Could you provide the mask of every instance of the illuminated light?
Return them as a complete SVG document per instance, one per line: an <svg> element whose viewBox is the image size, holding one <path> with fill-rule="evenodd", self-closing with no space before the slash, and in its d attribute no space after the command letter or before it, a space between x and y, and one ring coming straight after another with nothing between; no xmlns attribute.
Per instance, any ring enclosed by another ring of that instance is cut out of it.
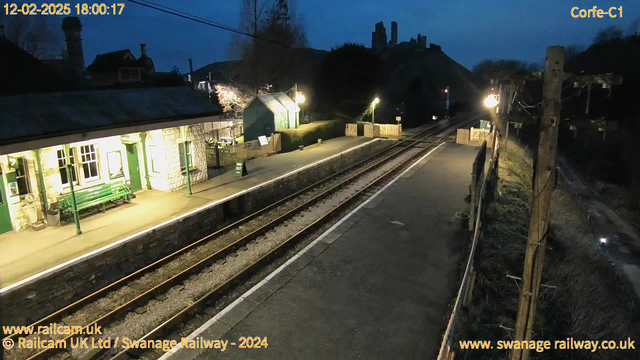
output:
<svg viewBox="0 0 640 360"><path fill-rule="evenodd" d="M373 101L373 105L377 105L380 101L378 97L376 97Z"/></svg>
<svg viewBox="0 0 640 360"><path fill-rule="evenodd" d="M444 89L444 93L448 93L448 89Z"/></svg>
<svg viewBox="0 0 640 360"><path fill-rule="evenodd" d="M606 239L608 238L602 237L600 239L600 243L602 244L606 244L608 240Z"/></svg>
<svg viewBox="0 0 640 360"><path fill-rule="evenodd" d="M488 96L487 97L484 101L484 105L489 108L492 108L497 106L498 104L498 100L496 95L492 94Z"/></svg>
<svg viewBox="0 0 640 360"><path fill-rule="evenodd" d="M296 99L297 103L304 103L306 99L304 95L302 93L298 93L296 96Z"/></svg>

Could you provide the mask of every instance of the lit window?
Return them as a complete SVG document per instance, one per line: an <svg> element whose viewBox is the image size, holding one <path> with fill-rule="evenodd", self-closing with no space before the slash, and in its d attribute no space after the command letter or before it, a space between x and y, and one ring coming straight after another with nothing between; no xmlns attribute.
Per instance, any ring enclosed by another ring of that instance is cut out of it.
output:
<svg viewBox="0 0 640 360"><path fill-rule="evenodd" d="M180 163L181 171L186 171L185 161L184 146L185 143L181 143L177 146L179 147L179 151ZM189 163L189 167L191 168L193 164L192 153L192 144L189 140L186 143L187 152L187 156Z"/></svg>
<svg viewBox="0 0 640 360"><path fill-rule="evenodd" d="M61 182L64 185L69 185L68 174L66 168L66 158L64 150L58 150L57 153L58 165ZM71 173L74 184L77 184L77 172L75 164L75 160L74 151L72 147L70 150L69 159L71 166L72 164Z"/></svg>
<svg viewBox="0 0 640 360"><path fill-rule="evenodd" d="M81 159L83 171L84 179L87 180L94 180L99 178L97 155L94 144L81 146Z"/></svg>
<svg viewBox="0 0 640 360"><path fill-rule="evenodd" d="M109 175L109 179L114 179L119 178L124 176L122 161L122 156L120 151L115 151L107 153L107 160Z"/></svg>
<svg viewBox="0 0 640 360"><path fill-rule="evenodd" d="M31 193L31 189L28 177L28 164L26 158L22 157L17 158L16 177L16 181L18 186L18 190L20 195L25 195Z"/></svg>
<svg viewBox="0 0 640 360"><path fill-rule="evenodd" d="M149 145L149 155L151 164L151 168L152 172L157 173L161 172L160 171L158 160L159 160L158 155L159 157L159 150L157 145Z"/></svg>

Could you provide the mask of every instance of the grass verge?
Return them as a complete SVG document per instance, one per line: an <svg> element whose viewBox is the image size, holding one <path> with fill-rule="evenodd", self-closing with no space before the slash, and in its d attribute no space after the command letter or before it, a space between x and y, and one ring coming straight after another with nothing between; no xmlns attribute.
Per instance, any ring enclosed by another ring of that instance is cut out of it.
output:
<svg viewBox="0 0 640 360"><path fill-rule="evenodd" d="M600 250L586 220L586 215L560 183L552 198L550 233L547 244L543 283L557 288L542 288L534 331L534 340L564 340L571 338L578 340L613 340L617 342L628 339L640 341L640 316L638 300L624 277L618 273L604 252ZM455 340L513 340L520 284L506 275L521 276L527 239L531 200L532 170L531 157L522 149L510 143L508 150L502 152L499 170L500 179L495 193L486 210L483 233L475 260L477 274L472 304L463 314ZM531 359L639 359L640 350L551 350L541 352L531 351ZM454 342L458 359L508 359L511 354L503 350L468 350L462 353Z"/></svg>

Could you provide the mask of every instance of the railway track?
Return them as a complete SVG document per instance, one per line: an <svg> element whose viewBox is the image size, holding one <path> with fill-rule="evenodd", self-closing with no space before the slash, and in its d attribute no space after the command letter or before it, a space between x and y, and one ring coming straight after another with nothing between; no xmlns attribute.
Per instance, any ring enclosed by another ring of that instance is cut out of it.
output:
<svg viewBox="0 0 640 360"><path fill-rule="evenodd" d="M155 311L153 305L175 298L185 298L186 307L179 304L171 307L165 315L148 323L140 322L140 328L133 332L141 340L157 338L196 312L206 304L219 297L228 289L257 271L283 250L294 244L350 204L384 184L385 179L409 165L436 144L430 139L439 134L447 133L475 118L472 114L451 119L444 130L437 126L430 127L379 152L349 168L321 180L312 185L231 224L107 286L32 324L36 326L62 322L66 325L82 325L86 330L94 326L111 327L114 337L127 327L127 319ZM222 274L219 282L199 281L212 287L205 291L201 287L191 295L184 289L192 281L211 273ZM65 353L64 349L45 349L40 352L22 355L6 353L8 359L41 359ZM80 354L85 359L112 356L107 350ZM127 358L126 350L114 355L113 359ZM59 339L68 342L79 335L69 335ZM244 262L236 260L244 257L252 259ZM306 213L315 214L302 221ZM273 242L274 236L281 239Z"/></svg>

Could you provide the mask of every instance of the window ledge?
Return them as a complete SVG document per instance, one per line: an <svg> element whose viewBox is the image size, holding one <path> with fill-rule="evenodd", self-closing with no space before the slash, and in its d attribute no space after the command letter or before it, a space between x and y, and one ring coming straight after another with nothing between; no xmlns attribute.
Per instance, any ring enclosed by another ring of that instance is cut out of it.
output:
<svg viewBox="0 0 640 360"><path fill-rule="evenodd" d="M189 173L191 173L195 172L199 170L198 168L189 168ZM181 170L181 174L184 175L186 175L186 170Z"/></svg>

